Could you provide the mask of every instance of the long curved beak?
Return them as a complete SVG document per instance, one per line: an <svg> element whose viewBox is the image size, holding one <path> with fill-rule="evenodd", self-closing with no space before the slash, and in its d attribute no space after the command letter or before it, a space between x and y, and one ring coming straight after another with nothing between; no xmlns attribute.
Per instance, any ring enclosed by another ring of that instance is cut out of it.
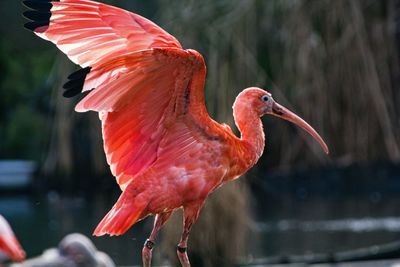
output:
<svg viewBox="0 0 400 267"><path fill-rule="evenodd" d="M270 112L270 114L281 118L291 122L297 125L302 128L310 134L320 145L326 154L329 154L329 150L328 147L321 137L310 125L297 115L286 108L275 102L274 101L272 108L272 112Z"/></svg>

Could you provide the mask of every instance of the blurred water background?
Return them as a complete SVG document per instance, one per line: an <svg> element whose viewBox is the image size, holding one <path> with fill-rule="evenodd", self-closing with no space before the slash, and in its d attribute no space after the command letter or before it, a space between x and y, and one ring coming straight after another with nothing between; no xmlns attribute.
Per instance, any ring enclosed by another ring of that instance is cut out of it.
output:
<svg viewBox="0 0 400 267"><path fill-rule="evenodd" d="M231 107L236 95L247 86L258 86L269 90L277 101L299 114L315 128L327 142L332 154L328 156L303 132L290 124L270 117L263 119L267 140L265 153L255 168L239 181L217 191L208 202L190 240L189 249L198 266L214 266L273 256L321 252L326 253L382 244L398 240L400 231L400 171L399 167L400 151L400 66L399 62L400 4L394 0L269 0L242 0L134 1L103 1L138 13L156 22L180 40L184 47L198 50L206 59L208 74L205 92L208 110L217 121L226 122L234 129ZM41 40L23 28L22 7L20 1L2 0L0 7L0 159L33 160L38 166L31 186L25 190L0 191L0 211L10 222L30 257L40 254L45 248L56 245L67 233L78 232L90 236L94 228L118 197L119 191L105 161L98 118L96 113L77 114L72 110L78 99L63 99L61 88L67 76L77 68L51 44ZM151 228L151 219L135 225L127 234L120 237L91 238L98 248L106 252L120 265L139 264L141 247ZM175 215L162 232L161 241L155 252L157 263L176 260L174 248L179 237L181 217Z"/></svg>
<svg viewBox="0 0 400 267"><path fill-rule="evenodd" d="M400 167L396 165L378 165L373 168L361 166L339 169L326 169L315 172L300 170L289 174L273 173L262 177L249 175L252 194L251 200L254 217L249 227L248 238L251 242L246 243L246 252L236 259L237 263L249 262L258 259L320 253L327 254L383 245L398 241L400 237L400 214L398 206L400 187L400 181L397 175L400 171ZM92 231L102 217L112 205L117 195L102 192L71 194L61 194L55 191L44 193L3 193L0 198L0 212L9 219L30 257L40 255L45 249L56 246L64 236L72 232L78 232L90 237L98 249L109 254L118 265L141 265L140 250L151 228L151 220L140 222L123 236L110 238L106 237L97 238L91 236ZM155 251L157 264L162 264L169 253L174 253L175 245L161 250L158 246ZM230 228L231 221L226 221L222 227ZM174 235L174 241L178 240L179 234ZM353 182L344 182L343 179L351 179ZM360 172L362 176L355 177Z"/></svg>

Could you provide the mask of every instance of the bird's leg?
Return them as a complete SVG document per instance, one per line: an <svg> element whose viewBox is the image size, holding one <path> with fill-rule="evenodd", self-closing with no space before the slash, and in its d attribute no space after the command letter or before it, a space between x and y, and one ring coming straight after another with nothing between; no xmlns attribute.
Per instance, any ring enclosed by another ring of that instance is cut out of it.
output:
<svg viewBox="0 0 400 267"><path fill-rule="evenodd" d="M148 239L145 241L144 246L142 252L142 256L143 266L146 267L151 267L152 251L153 248L155 244L155 239L158 232L168 219L171 216L172 212L168 212L164 213L158 214L155 217L153 229Z"/></svg>
<svg viewBox="0 0 400 267"><path fill-rule="evenodd" d="M179 259L182 266L183 267L189 267L191 266L187 255L187 243L189 235L191 228L196 221L199 215L200 210L204 202L203 201L200 203L196 202L195 204L188 206L184 207L184 223L182 235L179 243L177 247L177 254Z"/></svg>

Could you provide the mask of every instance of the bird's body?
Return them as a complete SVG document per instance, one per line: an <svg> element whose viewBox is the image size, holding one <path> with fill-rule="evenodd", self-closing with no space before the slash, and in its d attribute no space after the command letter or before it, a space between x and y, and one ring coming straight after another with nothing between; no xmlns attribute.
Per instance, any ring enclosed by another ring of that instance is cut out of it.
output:
<svg viewBox="0 0 400 267"><path fill-rule="evenodd" d="M227 125L218 123L211 119L207 112L204 101L204 86L206 75L206 68L203 57L195 50L184 50L175 38L150 21L136 14L114 7L88 0L64 0L52 2L45 0L26 0L24 4L33 9L23 14L33 21L26 24L27 28L34 31L37 35L54 43L73 61L84 68L68 76L70 80L65 86L65 96L70 97L85 91L91 91L78 104L74 110L81 112L92 110L98 112L101 121L105 153L112 172L122 191L120 198L96 228L94 235L118 235L124 233L136 222L150 215L156 215L154 229L143 249L144 266L150 266L151 252L156 234L175 209L184 208L184 229L178 247L178 256L183 266L190 266L186 253L187 238L191 227L196 220L207 196L222 184L240 176L255 164L264 150L264 134L260 117L265 114L272 114L298 124L311 134L327 151L327 147L317 133L304 121L275 102L269 93L261 89L252 87L245 90L238 96L233 107L235 122L241 133L241 138L237 137Z"/></svg>
<svg viewBox="0 0 400 267"><path fill-rule="evenodd" d="M114 143L121 144L120 135L123 130L135 124L134 120L128 122L122 119L134 109L134 114L140 118L141 114L136 107L127 104L122 110L100 114L103 126L103 136L109 163L124 192L118 202L124 203L129 202L134 203L135 209L129 206L126 213L119 209L109 212L116 221L112 231L110 223L111 216L106 217L96 230L94 234L120 234L126 231L134 222L147 216L172 211L178 208L196 204L201 205L208 195L223 183L239 176L257 162L264 145L263 130L259 127L260 148L258 153L251 144L236 137L227 125L217 123L208 116L201 95L194 92L203 92L205 73L205 66L200 54L194 50L182 51L168 49L154 49L150 52L157 57L169 56L173 57L177 53L182 54L199 66L189 65L191 70L198 72L189 79L176 80L180 87L184 84L185 89L170 97L177 100L166 103L159 111L162 115L156 124L148 129L149 133L144 136L153 136L151 143L147 143L143 150L151 155L140 160L136 165L128 166L138 172L133 176L126 176L125 162L119 157L113 162ZM118 148L123 151L134 150L132 147L124 148ZM143 108L143 115L145 119L148 111ZM141 145L140 139L136 144L125 144L134 146ZM127 219L120 214L132 216ZM125 160L132 164L130 157ZM132 135L127 140L136 139ZM135 200L128 198L132 195ZM252 126L250 131L255 131ZM117 211L119 216L114 216ZM147 168L142 167L148 164Z"/></svg>
<svg viewBox="0 0 400 267"><path fill-rule="evenodd" d="M7 222L4 217L0 215L0 252L2 252L6 253L9 258L14 261L21 261L25 259L25 253L17 239L9 224Z"/></svg>

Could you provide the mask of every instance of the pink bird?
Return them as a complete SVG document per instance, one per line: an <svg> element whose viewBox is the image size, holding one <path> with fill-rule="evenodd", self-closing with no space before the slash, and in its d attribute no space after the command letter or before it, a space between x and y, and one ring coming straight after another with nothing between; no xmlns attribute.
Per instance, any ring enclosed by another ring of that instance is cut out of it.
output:
<svg viewBox="0 0 400 267"><path fill-rule="evenodd" d="M0 251L4 252L8 255L11 260L16 261L23 261L25 258L25 253L20 244L16 238L10 226L3 216L0 215Z"/></svg>
<svg viewBox="0 0 400 267"><path fill-rule="evenodd" d="M327 154L329 149L316 131L302 119L277 103L269 92L255 87L247 88L239 94L233 106L233 113L236 125L242 134L238 138L227 125L217 123L208 115L204 101L204 86L206 75L206 68L204 60L200 53L191 49L184 50L178 40L152 22L136 14L111 6L87 0L67 0L53 1L28 0L23 3L33 10L23 13L30 21L25 26L39 36L52 42L72 60L83 68L69 75L69 80L64 86L64 96L71 97L84 92L89 92L75 107L76 112L95 111L99 113L107 161L122 191L116 203L95 229L94 235L122 235L134 224L150 215L155 215L154 227L142 250L143 266L151 266L152 251L157 233L175 210L182 208L184 225L182 235L177 248L177 254L183 267L191 266L186 252L189 233L208 195L224 184L241 176L257 162L264 150L264 133L260 117L266 114L273 115L297 124L314 137Z"/></svg>

